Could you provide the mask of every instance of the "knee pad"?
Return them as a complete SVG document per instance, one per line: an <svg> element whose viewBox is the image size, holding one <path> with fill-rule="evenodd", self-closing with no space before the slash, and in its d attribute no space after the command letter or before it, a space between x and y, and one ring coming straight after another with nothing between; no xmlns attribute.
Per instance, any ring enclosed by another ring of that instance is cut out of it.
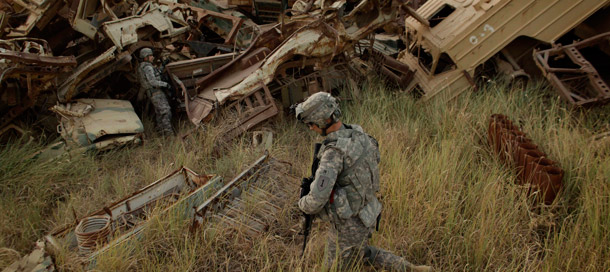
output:
<svg viewBox="0 0 610 272"><path fill-rule="evenodd" d="M369 246L367 246L364 250L364 252L363 261L367 263L369 265L373 265L375 261L376 255L377 257L378 252L377 248Z"/></svg>

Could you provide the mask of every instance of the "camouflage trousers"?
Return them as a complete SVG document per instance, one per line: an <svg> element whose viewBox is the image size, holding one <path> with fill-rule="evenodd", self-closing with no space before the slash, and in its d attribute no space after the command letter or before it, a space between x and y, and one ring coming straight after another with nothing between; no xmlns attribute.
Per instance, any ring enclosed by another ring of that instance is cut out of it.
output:
<svg viewBox="0 0 610 272"><path fill-rule="evenodd" d="M338 266L340 271L354 271L358 270L357 266L359 261L363 260L365 264L373 266L378 269L384 269L390 271L417 271L417 267L408 262L403 258L385 250L368 245L368 241L371 236L372 229L366 227L358 217L353 217L345 221L341 224L334 224L333 228L329 233L325 255L325 267L331 268L336 259L338 259Z"/></svg>
<svg viewBox="0 0 610 272"><path fill-rule="evenodd" d="M157 127L158 131L165 136L169 136L174 134L172 127L171 121L172 117L171 108L165 95L162 91L156 90L150 90L150 98L154 108Z"/></svg>

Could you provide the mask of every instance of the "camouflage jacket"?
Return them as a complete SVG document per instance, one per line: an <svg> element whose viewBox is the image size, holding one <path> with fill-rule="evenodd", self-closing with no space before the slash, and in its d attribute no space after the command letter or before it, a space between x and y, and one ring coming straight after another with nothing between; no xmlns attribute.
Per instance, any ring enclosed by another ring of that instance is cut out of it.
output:
<svg viewBox="0 0 610 272"><path fill-rule="evenodd" d="M318 154L320 164L310 188L310 193L299 200L299 208L307 214L316 214L323 219L331 221L336 224L352 217L358 216L367 227L374 227L377 217L381 211L381 204L374 193L379 192L379 173L378 164L380 160L380 155L377 141L363 131L359 125L345 125L337 131L330 133L325 140Z"/></svg>
<svg viewBox="0 0 610 272"><path fill-rule="evenodd" d="M141 88L145 90L158 89L169 86L169 84L161 80L161 75L160 71L156 68L148 61L144 61L139 64L138 75L139 81L141 85Z"/></svg>

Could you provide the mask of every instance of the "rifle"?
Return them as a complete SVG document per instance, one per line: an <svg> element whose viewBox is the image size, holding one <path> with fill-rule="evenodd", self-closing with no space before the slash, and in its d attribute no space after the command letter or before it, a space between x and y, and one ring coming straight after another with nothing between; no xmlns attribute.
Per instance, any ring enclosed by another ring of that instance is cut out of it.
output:
<svg viewBox="0 0 610 272"><path fill-rule="evenodd" d="M322 145L321 143L316 143L314 147L314 151L312 164L311 169L311 177L303 178L301 185L300 198L306 196L310 191L310 187L311 183L315 180L315 174L319 166L320 161L317 157L318 154ZM302 252L303 256L306 246L308 237L310 233L312 224L314 219L313 215L308 215L310 214L302 213L305 219L303 225L303 232L304 238Z"/></svg>

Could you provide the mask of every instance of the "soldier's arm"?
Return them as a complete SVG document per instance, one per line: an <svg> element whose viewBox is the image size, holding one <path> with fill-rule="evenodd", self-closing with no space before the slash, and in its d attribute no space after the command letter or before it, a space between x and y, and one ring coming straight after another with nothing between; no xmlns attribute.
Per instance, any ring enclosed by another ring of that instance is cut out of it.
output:
<svg viewBox="0 0 610 272"><path fill-rule="evenodd" d="M322 155L318 169L315 175L315 179L311 185L309 194L301 198L298 204L300 209L307 214L316 214L321 210L329 199L332 190L335 184L338 174L342 171L343 163L343 153L334 147L327 147Z"/></svg>
<svg viewBox="0 0 610 272"><path fill-rule="evenodd" d="M155 77L154 68L152 65L147 65L149 66L144 67L144 73L147 80L152 87L156 88L160 88L169 86L169 84L160 80L159 80Z"/></svg>

